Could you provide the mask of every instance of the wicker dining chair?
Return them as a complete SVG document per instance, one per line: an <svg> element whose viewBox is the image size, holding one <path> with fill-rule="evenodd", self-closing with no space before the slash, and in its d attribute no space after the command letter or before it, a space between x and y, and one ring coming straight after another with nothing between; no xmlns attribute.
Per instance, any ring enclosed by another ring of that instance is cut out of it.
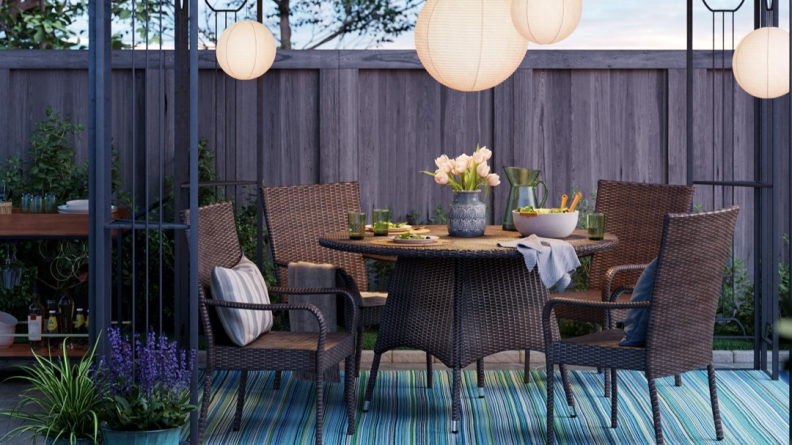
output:
<svg viewBox="0 0 792 445"><path fill-rule="evenodd" d="M618 297L631 289L623 286L614 292L609 301L585 301L563 298L552 299L545 306L543 313L543 324L546 346L547 369L552 369L553 364L594 366L612 369L612 400L611 427L616 429L618 420L617 389L617 369L640 370L645 372L648 383L656 438L658 445L663 443L662 427L655 379L707 367L711 401L717 440L723 439L712 356L713 334L723 276L740 208L734 207L711 212L691 214L669 214L664 217L657 267L652 286L652 299L647 302L620 302ZM564 307L588 308L608 311L647 307L650 312L645 347L624 347L618 345L625 332L610 325L604 331L570 339L557 341L552 341L550 318L553 312ZM551 371L547 375L547 444L554 444L554 375Z"/></svg>
<svg viewBox="0 0 792 445"><path fill-rule="evenodd" d="M590 261L589 290L552 295L556 298L572 299L584 302L594 302L609 301L615 289L625 286L634 286L643 270L657 255L660 245L664 215L671 213L685 213L691 210L694 191L693 186L637 183L599 180L594 212L605 214L605 229L618 237L619 243L616 248L595 254ZM556 308L556 316L561 319L593 323L598 330L607 323L604 319L605 312L598 308L583 306L564 306ZM612 311L613 323L624 322L626 311ZM610 396L609 373L605 371L604 396ZM619 298L620 302L629 301L632 294L624 293ZM526 357L525 363L527 375L529 361ZM682 383L677 376L676 380L677 386Z"/></svg>
<svg viewBox="0 0 792 445"><path fill-rule="evenodd" d="M304 261L333 264L341 269L343 287L351 291L355 298L360 311L360 319L358 323L355 369L355 377L359 376L364 327L378 326L388 293L368 292L368 275L365 258L395 263L394 258L357 254L328 249L320 246L318 239L327 232L347 230L347 216L349 212L361 212L359 184L355 182L261 188L261 192L270 250L274 261L279 286L288 288L288 266L290 262ZM432 387L432 357L427 353L427 386Z"/></svg>
<svg viewBox="0 0 792 445"><path fill-rule="evenodd" d="M270 294L328 295L345 299L347 333L328 333L324 318L315 306L308 304L253 304L224 302L210 298L211 276L214 267L232 268L239 263L242 254L236 229L233 204L228 201L198 208L198 287L199 309L207 345L206 373L204 379L204 391L199 420L199 443L203 442L211 394L213 372L218 369L241 371L233 429L238 430L241 424L248 376L248 371L301 371L314 373L316 385L316 410L315 441L317 445L322 443L323 407L323 375L325 370L345 359L345 396L347 407L347 434L355 434L355 394L353 368L355 351L354 336L358 315L356 303L351 293L344 289L297 289L267 288ZM216 313L217 308L227 308L272 311L276 313L291 310L309 311L317 318L320 332L301 332L271 331L263 334L247 346L241 347L232 344L225 332ZM182 218L186 223L190 221L190 211L183 211ZM190 237L188 229L187 236L189 246Z"/></svg>

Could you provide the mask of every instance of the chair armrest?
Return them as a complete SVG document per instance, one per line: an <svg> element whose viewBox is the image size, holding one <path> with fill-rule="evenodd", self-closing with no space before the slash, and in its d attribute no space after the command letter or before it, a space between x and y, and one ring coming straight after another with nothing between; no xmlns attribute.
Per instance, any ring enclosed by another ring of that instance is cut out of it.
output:
<svg viewBox="0 0 792 445"><path fill-rule="evenodd" d="M357 327L359 312L358 306L354 297L350 291L342 288L317 288L313 289L299 288L290 288L272 287L267 289L269 293L280 294L303 295L332 295L336 296L340 295L344 296L351 305L352 311L352 318L350 326L345 326L349 332L354 332Z"/></svg>
<svg viewBox="0 0 792 445"><path fill-rule="evenodd" d="M365 259L369 259L382 262L396 263L397 262L397 258L378 255L364 254L362 254L363 258Z"/></svg>
<svg viewBox="0 0 792 445"><path fill-rule="evenodd" d="M286 263L276 261L275 260L274 265L278 267L288 268L288 263Z"/></svg>
<svg viewBox="0 0 792 445"><path fill-rule="evenodd" d="M619 309L650 308L651 301L633 302L625 302L621 303L604 301L602 302L582 301L574 299L559 298L555 298L548 301L544 306L542 318L543 328L545 339L545 352L549 351L550 344L552 343L550 320L554 307L558 305L566 305L570 306L594 308L595 309L599 308L608 310ZM620 289L618 293L624 292Z"/></svg>
<svg viewBox="0 0 792 445"><path fill-rule="evenodd" d="M641 271L647 268L649 264L633 264L631 265L621 265L612 267L607 270L605 275L606 277L606 285L604 289L602 289L602 301L615 301L612 297L612 285L615 278L620 272L635 271Z"/></svg>

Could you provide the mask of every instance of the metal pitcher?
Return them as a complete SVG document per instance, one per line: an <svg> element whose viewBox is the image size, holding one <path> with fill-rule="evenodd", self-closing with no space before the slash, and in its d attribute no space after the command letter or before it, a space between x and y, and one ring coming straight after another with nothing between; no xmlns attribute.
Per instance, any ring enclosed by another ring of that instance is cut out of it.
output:
<svg viewBox="0 0 792 445"><path fill-rule="evenodd" d="M520 207L531 206L535 208L544 208L549 191L545 183L537 179L541 171L524 168L512 167L503 167L506 177L510 184L510 189L504 218L502 227L504 230L515 231L517 230L513 220L512 211ZM540 183L544 188L544 194L540 204L536 191Z"/></svg>

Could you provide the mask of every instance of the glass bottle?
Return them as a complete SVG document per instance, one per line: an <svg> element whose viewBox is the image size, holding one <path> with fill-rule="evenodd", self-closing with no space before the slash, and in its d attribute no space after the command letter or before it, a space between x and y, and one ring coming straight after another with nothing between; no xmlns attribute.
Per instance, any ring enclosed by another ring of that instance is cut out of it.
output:
<svg viewBox="0 0 792 445"><path fill-rule="evenodd" d="M60 333L68 335L73 333L74 311L74 302L70 296L68 290L65 290L63 295L58 303L59 313L59 329ZM72 340L68 338L63 338L63 347L66 349L73 349L73 344Z"/></svg>
<svg viewBox="0 0 792 445"><path fill-rule="evenodd" d="M83 308L76 308L76 316L74 322L74 334L85 334L87 333L85 324L86 320ZM76 340L76 344L81 348L85 343L84 338L79 336Z"/></svg>
<svg viewBox="0 0 792 445"><path fill-rule="evenodd" d="M58 334L58 321L57 312L54 310L49 310L49 317L47 323L47 334ZM55 337L48 337L48 346L51 351L55 349L59 348L59 343L60 339Z"/></svg>
<svg viewBox="0 0 792 445"><path fill-rule="evenodd" d="M32 297L28 312L28 337L29 345L31 350L38 350L42 348L42 339L41 335L42 331L43 320L45 313L44 307L40 302L40 297L38 289L38 282L34 281L32 287Z"/></svg>

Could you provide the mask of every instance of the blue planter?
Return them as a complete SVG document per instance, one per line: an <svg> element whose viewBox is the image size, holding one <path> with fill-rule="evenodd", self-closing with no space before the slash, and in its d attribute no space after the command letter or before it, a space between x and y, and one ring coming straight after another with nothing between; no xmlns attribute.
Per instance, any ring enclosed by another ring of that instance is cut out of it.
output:
<svg viewBox="0 0 792 445"><path fill-rule="evenodd" d="M178 445L181 431L181 428L151 431L118 431L112 430L104 426L102 429L102 435L105 445Z"/></svg>
<svg viewBox="0 0 792 445"><path fill-rule="evenodd" d="M478 237L483 235L486 229L486 205L479 198L481 191L477 190L475 191L454 191L454 200L449 206L448 227L449 235L456 237Z"/></svg>
<svg viewBox="0 0 792 445"><path fill-rule="evenodd" d="M57 439L57 440L46 437L45 442L46 445L71 445L70 439ZM85 438L78 438L75 443L75 445L92 445L95 443L93 440Z"/></svg>

